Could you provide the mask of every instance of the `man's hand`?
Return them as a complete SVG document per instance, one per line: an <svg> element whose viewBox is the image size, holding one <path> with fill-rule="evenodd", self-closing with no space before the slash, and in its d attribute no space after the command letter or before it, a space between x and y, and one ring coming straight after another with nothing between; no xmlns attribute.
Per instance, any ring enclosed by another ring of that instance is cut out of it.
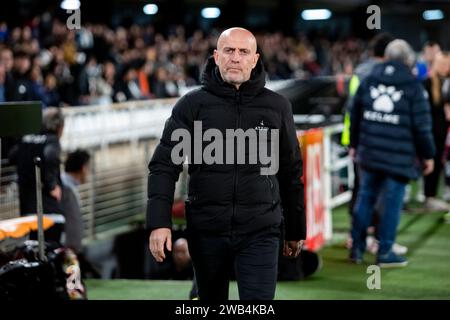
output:
<svg viewBox="0 0 450 320"><path fill-rule="evenodd" d="M444 106L444 111L446 120L449 121L450 121L450 103L446 103Z"/></svg>
<svg viewBox="0 0 450 320"><path fill-rule="evenodd" d="M434 160L432 159L427 159L423 161L423 175L426 176L433 172L434 168Z"/></svg>
<svg viewBox="0 0 450 320"><path fill-rule="evenodd" d="M355 148L350 148L348 153L350 158L354 161L355 161L356 152Z"/></svg>
<svg viewBox="0 0 450 320"><path fill-rule="evenodd" d="M305 241L302 240L298 241L284 241L283 255L287 257L297 258L300 253L303 245L303 243Z"/></svg>
<svg viewBox="0 0 450 320"><path fill-rule="evenodd" d="M56 185L54 189L50 191L50 195L55 198L58 202L60 202L62 197L62 191L60 186L58 185Z"/></svg>
<svg viewBox="0 0 450 320"><path fill-rule="evenodd" d="M165 259L164 246L166 246L167 250L170 251L172 250L171 229L167 228L159 228L153 230L150 235L149 240L149 247L150 251L157 262L161 262Z"/></svg>

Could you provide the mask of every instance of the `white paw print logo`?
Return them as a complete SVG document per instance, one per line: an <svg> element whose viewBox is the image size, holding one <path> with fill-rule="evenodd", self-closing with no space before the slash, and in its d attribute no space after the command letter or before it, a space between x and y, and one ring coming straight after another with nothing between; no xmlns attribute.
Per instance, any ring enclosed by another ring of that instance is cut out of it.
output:
<svg viewBox="0 0 450 320"><path fill-rule="evenodd" d="M403 91L396 91L395 86L386 86L382 84L379 84L378 87L371 87L370 92L371 98L374 99L373 106L373 110L389 113L393 112L394 107L394 103L399 101L403 95Z"/></svg>

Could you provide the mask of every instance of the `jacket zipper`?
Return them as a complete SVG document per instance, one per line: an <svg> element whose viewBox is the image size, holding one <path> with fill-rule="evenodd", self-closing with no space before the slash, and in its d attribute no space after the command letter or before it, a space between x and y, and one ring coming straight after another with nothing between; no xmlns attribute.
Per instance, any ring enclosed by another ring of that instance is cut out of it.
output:
<svg viewBox="0 0 450 320"><path fill-rule="evenodd" d="M234 175L233 202L232 218L231 225L231 230L233 234L234 232L235 227L234 225L235 221L236 203L236 193L238 181L238 172L237 161L235 161L234 166ZM240 107L239 109L240 101L240 95L239 91L236 90L235 95L235 104L237 113L236 124L236 131L240 126ZM234 156L236 157L237 153L236 146L235 144L235 152ZM233 142L236 143L236 141Z"/></svg>
<svg viewBox="0 0 450 320"><path fill-rule="evenodd" d="M269 175L264 176L266 177L267 181L268 181L272 196L272 207L275 203L275 199L274 188L274 184L272 180L270 179Z"/></svg>

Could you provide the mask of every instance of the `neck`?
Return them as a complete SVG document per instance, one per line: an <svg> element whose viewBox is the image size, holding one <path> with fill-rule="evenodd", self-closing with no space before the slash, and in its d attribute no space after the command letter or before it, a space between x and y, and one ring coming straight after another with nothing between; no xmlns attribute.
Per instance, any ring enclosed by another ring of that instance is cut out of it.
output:
<svg viewBox="0 0 450 320"><path fill-rule="evenodd" d="M79 173L73 172L65 172L74 179L77 183L81 184L81 177Z"/></svg>

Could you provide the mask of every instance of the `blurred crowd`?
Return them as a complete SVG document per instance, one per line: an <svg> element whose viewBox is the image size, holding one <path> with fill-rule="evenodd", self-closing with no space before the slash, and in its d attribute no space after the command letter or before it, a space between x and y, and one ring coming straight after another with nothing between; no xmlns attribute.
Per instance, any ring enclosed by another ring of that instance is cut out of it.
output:
<svg viewBox="0 0 450 320"><path fill-rule="evenodd" d="M67 106L101 104L141 99L174 97L179 95L181 88L199 84L201 71L204 63L213 50L220 31L213 29L207 35L199 29L188 35L183 26L173 26L163 33L155 29L152 25L111 28L102 24L83 24L81 29L70 31L63 22L54 19L48 14L43 14L21 27L11 27L0 21L0 101L42 100L44 106ZM324 37L315 37L311 42L304 33L294 37L286 36L281 33L265 33L257 35L258 45L266 66L269 80L310 77L319 75L352 74L354 65L358 64L364 56L367 47L364 41L353 39L331 41Z"/></svg>

